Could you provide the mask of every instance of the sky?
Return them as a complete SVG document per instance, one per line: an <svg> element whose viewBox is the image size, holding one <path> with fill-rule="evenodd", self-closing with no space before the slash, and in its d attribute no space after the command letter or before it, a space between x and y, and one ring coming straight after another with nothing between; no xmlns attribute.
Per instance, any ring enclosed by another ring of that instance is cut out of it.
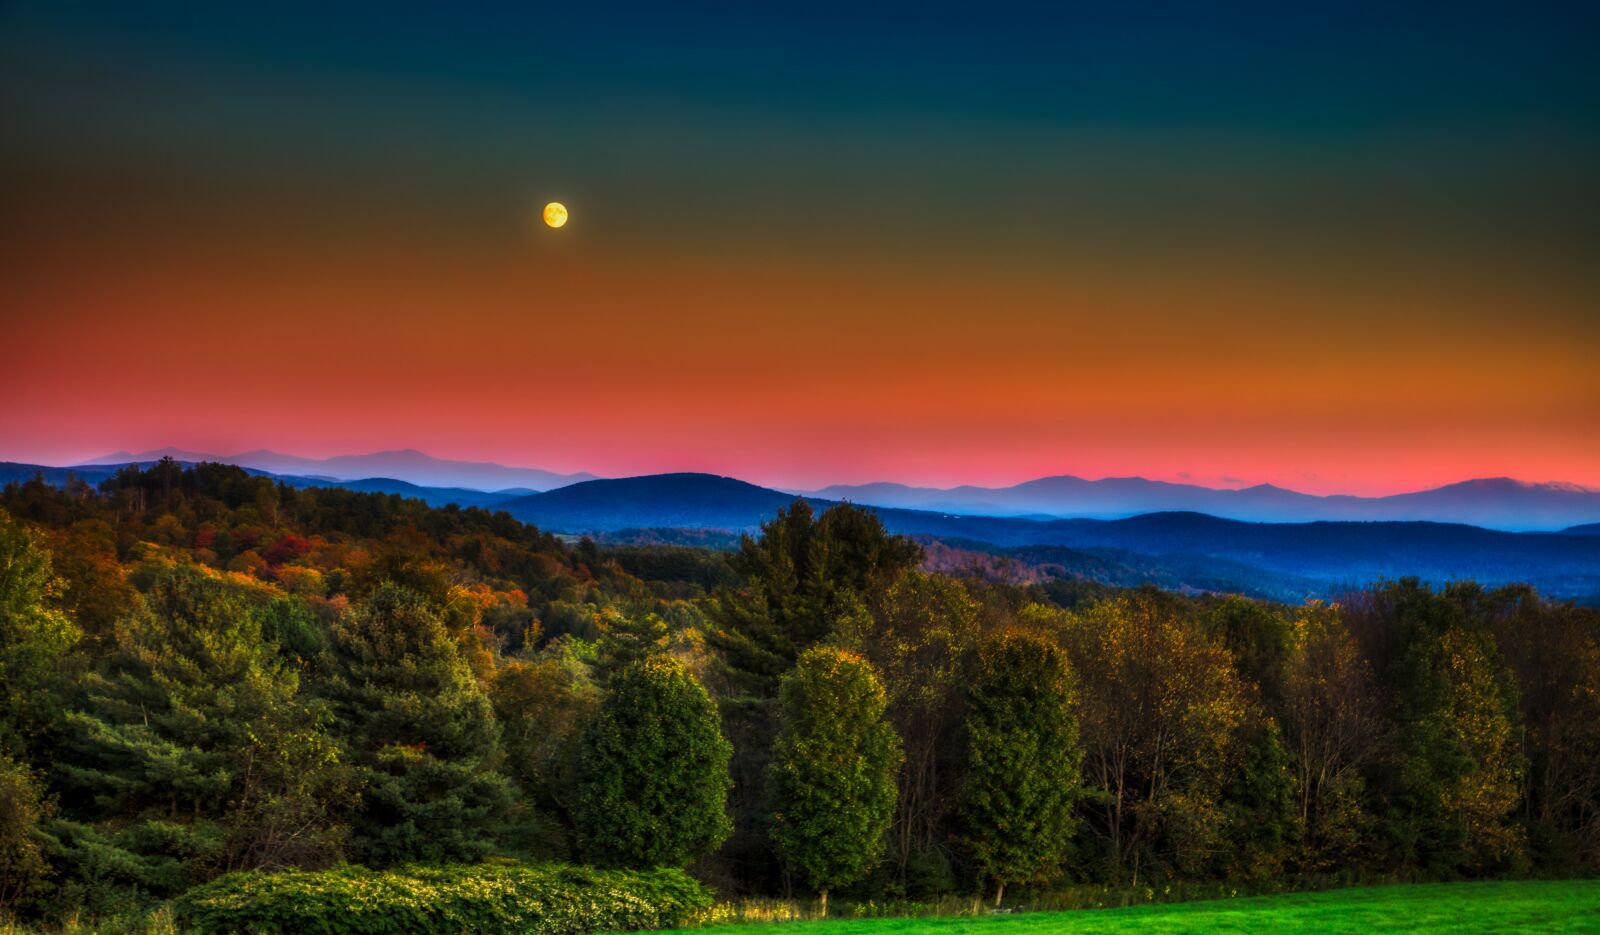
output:
<svg viewBox="0 0 1600 935"><path fill-rule="evenodd" d="M851 4L191 4L0 1L0 459L58 464L169 445L224 454L261 448L319 457L389 448L608 476L699 469L790 488L868 481L1003 484L1063 472L1380 495L1488 475L1600 485L1600 71L1592 62L1600 15L1590 4L1207 3L874 6ZM537 221L550 199L572 212L559 232Z"/></svg>

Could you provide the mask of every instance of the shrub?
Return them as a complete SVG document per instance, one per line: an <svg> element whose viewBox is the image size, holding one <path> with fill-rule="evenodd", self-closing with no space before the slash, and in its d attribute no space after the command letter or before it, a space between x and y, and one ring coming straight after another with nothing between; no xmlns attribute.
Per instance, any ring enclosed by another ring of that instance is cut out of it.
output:
<svg viewBox="0 0 1600 935"><path fill-rule="evenodd" d="M382 872L353 867L317 872L230 874L191 890L174 903L180 924L200 934L242 932L329 935L456 933L516 933L520 935L564 935L674 927L712 906L710 894L697 882L679 870L609 871L558 864L532 865L500 863L479 865L412 866Z"/></svg>

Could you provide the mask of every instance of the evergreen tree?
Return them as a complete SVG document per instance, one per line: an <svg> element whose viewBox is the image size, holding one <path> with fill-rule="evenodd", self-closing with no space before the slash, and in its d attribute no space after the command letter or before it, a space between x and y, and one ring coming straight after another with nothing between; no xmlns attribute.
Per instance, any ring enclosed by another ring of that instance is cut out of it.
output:
<svg viewBox="0 0 1600 935"><path fill-rule="evenodd" d="M68 807L51 829L61 839L64 861L81 881L127 883L157 893L171 893L196 880L227 870L326 863L338 855L339 834L333 814L345 783L335 750L314 712L300 703L298 677L262 635L260 607L265 600L252 589L182 566L158 574L141 607L117 625L115 648L102 667L84 678L84 709L68 714L69 740L57 771Z"/></svg>
<svg viewBox="0 0 1600 935"><path fill-rule="evenodd" d="M416 593L387 582L331 626L331 673L321 692L331 704L338 729L363 787L352 830L351 850L360 861L379 866L412 861L476 860L492 849L492 830L514 797L510 782L494 769L500 753L500 732L489 702L435 610Z"/></svg>
<svg viewBox="0 0 1600 935"><path fill-rule="evenodd" d="M859 605L867 594L921 561L921 548L906 537L888 534L876 514L847 504L833 506L817 519L806 501L799 499L763 526L760 538L744 537L732 564L742 586L719 592L718 617L709 639L725 656L731 678L750 693L771 698L779 680L805 649L829 637L835 621Z"/></svg>
<svg viewBox="0 0 1600 935"><path fill-rule="evenodd" d="M670 656L651 656L616 673L598 712L585 728L576 819L582 850L589 861L608 866L643 868L683 865L719 846L731 830L726 811L731 748L721 734L716 707L698 681Z"/></svg>
<svg viewBox="0 0 1600 935"><path fill-rule="evenodd" d="M826 916L828 895L831 889L855 882L871 870L883 853L885 834L893 817L896 794L895 775L902 757L899 739L886 719L887 697L876 672L863 658L833 647L816 647L801 655L797 667L784 678L780 689L780 728L770 769L772 800L775 804L773 836L781 861L820 893L822 914Z"/></svg>
<svg viewBox="0 0 1600 935"><path fill-rule="evenodd" d="M1076 825L1073 813L1080 793L1083 755L1079 743L1071 675L1066 653L1050 641L1030 634L1012 633L995 638L982 648L967 707L968 766L960 801L966 843L982 878L996 883L995 905L999 907L1007 883L1044 882L1059 875Z"/></svg>

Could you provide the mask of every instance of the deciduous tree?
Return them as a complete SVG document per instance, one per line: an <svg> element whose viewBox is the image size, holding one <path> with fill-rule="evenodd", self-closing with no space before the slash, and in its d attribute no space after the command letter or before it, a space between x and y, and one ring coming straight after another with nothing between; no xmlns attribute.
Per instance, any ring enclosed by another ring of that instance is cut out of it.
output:
<svg viewBox="0 0 1600 935"><path fill-rule="evenodd" d="M1143 592L1097 604L1075 618L1066 635L1073 667L1079 678L1079 707L1087 781L1095 788L1096 819L1091 826L1103 839L1113 880L1129 872L1134 883L1153 860L1169 871L1195 873L1210 858L1221 837L1225 816L1219 798L1245 712L1245 694L1229 653L1163 596Z"/></svg>
<svg viewBox="0 0 1600 935"><path fill-rule="evenodd" d="M597 713L585 729L576 818L582 853L590 860L601 865L639 868L686 865L691 859L714 850L727 836L731 827L726 812L730 748L720 731L717 709L700 684L673 657L651 656L624 669L614 677Z"/></svg>
<svg viewBox="0 0 1600 935"><path fill-rule="evenodd" d="M995 904L998 908L1008 883L1043 882L1059 875L1077 823L1074 814L1080 792L1082 757L1073 705L1074 688L1066 653L1050 640L1017 631L994 638L982 647L966 710L967 766L960 802L965 839L982 879L996 883Z"/></svg>
<svg viewBox="0 0 1600 935"><path fill-rule="evenodd" d="M770 769L773 807L773 838L781 861L820 894L822 915L826 915L829 891L861 879L883 854L884 837L894 813L896 772L902 756L899 739L885 717L887 702L883 687L869 662L856 655L833 647L815 647L804 653L780 687L780 728Z"/></svg>

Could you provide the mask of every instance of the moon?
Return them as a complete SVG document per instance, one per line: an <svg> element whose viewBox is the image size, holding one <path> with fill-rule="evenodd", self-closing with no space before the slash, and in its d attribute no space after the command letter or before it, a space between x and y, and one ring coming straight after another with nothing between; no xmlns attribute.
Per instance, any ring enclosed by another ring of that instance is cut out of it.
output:
<svg viewBox="0 0 1600 935"><path fill-rule="evenodd" d="M568 220L568 210L561 202L550 202L543 209L543 220L546 225L552 228L562 228Z"/></svg>

